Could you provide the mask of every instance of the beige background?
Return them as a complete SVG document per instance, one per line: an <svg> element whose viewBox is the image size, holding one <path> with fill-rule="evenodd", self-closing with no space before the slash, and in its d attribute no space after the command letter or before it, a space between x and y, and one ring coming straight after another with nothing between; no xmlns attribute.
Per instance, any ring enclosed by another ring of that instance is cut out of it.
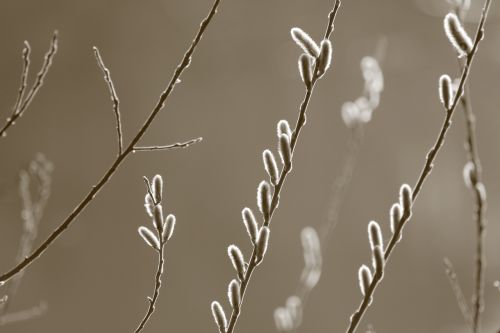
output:
<svg viewBox="0 0 500 333"><path fill-rule="evenodd" d="M304 91L296 67L299 51L289 36L290 27L300 26L317 38L322 36L332 1L273 0L269 1L225 0L201 43L190 67L142 143L162 145L203 135L206 141L187 150L132 154L117 174L63 237L29 268L12 309L25 309L45 299L50 310L41 318L1 328L2 332L131 332L145 312L152 285L156 259L136 233L137 226L150 223L143 209L144 186L141 177L161 173L166 181L167 210L176 214L179 222L167 250L166 276L157 309L145 332L217 332L208 306L213 299L222 300L227 312L226 287L234 273L225 252L230 243L239 244L248 256L250 248L239 214L244 206L255 207L255 189L264 176L260 155L263 149L275 146L275 123L284 118L294 123ZM437 95L437 79L444 72L457 76L456 60L442 29L442 16L447 12L444 1L344 0L333 37L334 53L333 69L318 85L309 109L309 116L295 154L293 174L288 178L273 225L269 252L251 282L236 332L275 332L272 313L294 289L303 265L298 232L306 225L318 226L324 221L329 204L331 183L340 172L348 135L339 113L342 102L356 98L363 88L359 60L373 51L380 37L387 36L388 46L384 69L386 85L380 106L366 132L366 139L341 216L341 220L327 249L322 279L310 298L301 332L342 332L360 299L356 269L370 259L365 225L372 219L379 221L388 235L388 211L402 182L414 183L444 116ZM212 0L29 1L3 0L0 4L0 109L3 122L14 102L20 74L22 41L30 40L35 74L54 28L60 30L60 49L44 87L25 115L0 143L0 272L12 267L20 231L20 202L17 192L18 173L39 150L55 163L53 194L40 228L39 242L63 219L114 159L116 148L114 118L108 93L90 48L97 44L112 74L121 102L126 143L138 128L157 100ZM442 268L442 257L449 256L454 263L468 298L471 294L474 235L471 197L462 182L464 124L461 110L457 114L445 145L415 207L414 217L404 232L404 239L392 258L374 302L359 330L372 323L378 332L464 332L463 322ZM498 171L500 167L499 125L500 25L498 3L494 3L486 34L470 78L474 108L478 117L478 136L488 196L488 219L485 332L494 332L500 328L500 293L491 286L500 276L500 243ZM481 4L474 0L471 17L475 22ZM466 25L471 34L476 25Z"/></svg>

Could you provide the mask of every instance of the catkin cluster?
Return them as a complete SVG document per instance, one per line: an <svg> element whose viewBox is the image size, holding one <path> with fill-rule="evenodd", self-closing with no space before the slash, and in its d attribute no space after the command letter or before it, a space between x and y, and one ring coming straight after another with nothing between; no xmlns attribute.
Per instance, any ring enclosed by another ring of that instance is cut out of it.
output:
<svg viewBox="0 0 500 333"><path fill-rule="evenodd" d="M162 191L163 187L163 181L160 175L153 176L152 185L151 187L146 178L148 188L148 192L145 197L145 208L147 213L152 219L152 221L155 232L154 232L149 228L145 226L139 227L138 231L140 235L147 244L157 251L161 251L164 245L172 236L174 229L176 220L175 215L170 214L164 219L162 203L163 195Z"/></svg>

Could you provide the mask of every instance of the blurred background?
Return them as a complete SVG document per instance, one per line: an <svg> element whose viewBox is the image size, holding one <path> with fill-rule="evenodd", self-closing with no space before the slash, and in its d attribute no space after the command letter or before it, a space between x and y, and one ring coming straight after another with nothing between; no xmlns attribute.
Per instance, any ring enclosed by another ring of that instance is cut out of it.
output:
<svg viewBox="0 0 500 333"><path fill-rule="evenodd" d="M156 255L137 235L138 226L150 223L143 206L145 190L142 176L164 175L165 210L177 214L177 228L166 249L167 262L162 290L156 311L144 332L217 332L209 307L211 300L218 299L229 313L225 288L235 274L225 252L228 244L237 243L248 257L251 247L239 215L244 206L255 208L256 186L266 176L261 159L262 150L276 147L276 123L283 118L294 124L305 89L296 69L299 50L290 37L290 28L298 25L317 39L322 36L333 1L250 1L223 1L182 80L140 144L161 145L203 136L203 142L184 150L132 154L105 188L65 234L27 270L10 310L22 310L46 301L49 310L38 318L2 327L1 332L125 332L134 330L147 308L146 297L152 294ZM308 111L308 121L295 150L293 171L287 181L273 222L269 252L250 283L236 332L276 332L272 313L295 289L303 264L300 230L307 225L318 227L325 221L331 198L331 188L346 155L349 132L339 115L342 103L359 97L364 85L359 65L362 56L373 54L381 37L388 41L383 68L386 83L380 104L367 128L354 176L341 210L339 223L324 253L323 274L306 307L301 332L342 332L361 299L357 278L358 267L371 259L365 226L372 219L380 222L387 239L390 233L388 213L402 183L414 184L444 116L436 85L442 73L458 76L456 59L443 31L442 19L450 6L445 0L379 1L344 0L337 18L333 38L334 56L332 69L318 84ZM19 171L26 168L37 152L42 152L55 164L53 188L35 244L39 244L63 220L114 160L116 153L115 123L109 94L91 49L97 45L111 73L120 99L125 143L130 140L150 112L210 6L212 0L86 1L48 0L44 1L4 0L0 4L0 44L0 112L3 124L15 101L19 82L23 41L28 39L32 48L31 79L38 70L54 29L60 30L59 51L44 85L26 113L0 142L0 272L13 267L21 231L21 201L18 193ZM415 206L413 217L404 232L404 239L396 249L373 302L358 331L363 332L371 323L377 332L463 332L467 331L443 269L442 258L452 259L468 301L472 292L475 232L472 197L463 182L465 128L462 111L458 110L445 144ZM500 193L497 173L500 168L500 98L498 80L500 73L500 7L494 2L470 78L473 107L477 117L477 134L488 194L484 332L496 332L500 327L500 293L492 284L500 278ZM483 2L473 0L466 29L473 34Z"/></svg>

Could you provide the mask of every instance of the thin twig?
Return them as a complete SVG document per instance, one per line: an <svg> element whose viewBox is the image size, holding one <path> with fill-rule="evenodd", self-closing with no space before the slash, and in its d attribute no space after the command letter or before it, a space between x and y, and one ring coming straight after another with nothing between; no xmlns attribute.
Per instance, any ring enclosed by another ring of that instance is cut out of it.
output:
<svg viewBox="0 0 500 333"><path fill-rule="evenodd" d="M445 267L445 271L449 281L452 290L456 297L457 303L465 321L466 325L472 330L472 321L471 312L469 307L465 298L456 273L453 266L451 262L448 258L444 258L443 263Z"/></svg>
<svg viewBox="0 0 500 333"><path fill-rule="evenodd" d="M147 190L148 193L154 205L156 205L158 204L155 199L155 195L154 197L153 193L149 179L145 176L143 176L143 179L145 183Z"/></svg>
<svg viewBox="0 0 500 333"><path fill-rule="evenodd" d="M186 148L194 144L201 142L204 139L201 137L197 137L199 138L194 139L184 142L180 142L168 145L160 146L138 146L133 148L134 151L147 151L166 150L182 148Z"/></svg>
<svg viewBox="0 0 500 333"><path fill-rule="evenodd" d="M221 0L215 0L208 14L201 23L199 29L190 45L176 69L167 87L162 93L156 105L142 126L121 155L118 156L96 185L92 186L91 190L65 219L49 236L40 246L20 263L0 276L0 281L6 281L17 274L43 254L48 247L63 233L95 197L105 184L106 185L118 168L129 154L132 153L137 143L144 135L159 112L164 106L167 99L173 90L180 76L189 65L193 54L203 35L209 24L216 13Z"/></svg>
<svg viewBox="0 0 500 333"><path fill-rule="evenodd" d="M313 78L310 85L307 86L305 96L300 106L298 119L290 141L290 146L293 154L301 130L305 124L306 120L306 113L313 90L316 83L319 78L319 62L316 61ZM240 289L241 298L240 299L240 306L234 307L227 328L226 333L232 333L236 324L237 319L240 313L245 293L247 287L253 272L257 266L256 262L257 254L256 248L255 246L251 256L248 262L248 267L246 270L244 278L241 282ZM274 212L277 208L281 190L284 184L286 177L291 170L291 166L289 167L284 166L277 183L274 187L269 214L267 218L264 218L263 226L268 227L272 219ZM333 26L335 18L341 3L341 0L336 0L332 9L328 16L328 22L325 34L323 39L329 39L334 28Z"/></svg>
<svg viewBox="0 0 500 333"><path fill-rule="evenodd" d="M484 216L487 205L486 198L481 192L485 188L482 182L482 168L479 156L477 139L475 126L476 120L472 107L469 84L465 82L464 89L464 95L461 100L461 104L464 115L466 134L465 148L468 162L472 163L474 171L474 183L470 185L472 190L474 199L474 222L476 226L476 244L474 282L474 290L472 298L473 311L472 318L472 333L479 333L481 324L481 314L483 310L484 296L484 272L486 264L485 260L484 241L486 230L486 224L484 220ZM464 10L461 10L458 16L461 21L463 20ZM461 71L464 67L464 63L459 60L458 64Z"/></svg>
<svg viewBox="0 0 500 333"><path fill-rule="evenodd" d="M155 305L158 298L161 286L161 277L163 272L164 262L164 247L166 243L162 238L160 233L159 237L160 245L160 250L157 250L158 254L158 266L155 278L155 284L153 297L151 298L148 297L149 305L148 309L144 317L138 326L134 333L138 333L142 330L149 319L153 313L155 309Z"/></svg>
<svg viewBox="0 0 500 333"><path fill-rule="evenodd" d="M29 45L25 41L25 48L23 51L23 60L24 62L20 89L14 110L10 118L8 118L6 123L2 129L0 129L0 138L5 137L8 129L15 124L16 120L21 117L43 84L46 76L51 66L54 57L57 52L58 40L58 33L56 29L53 34L49 49L45 55L43 64L32 87L23 102L21 99L24 92L28 73L29 57L30 52Z"/></svg>
<svg viewBox="0 0 500 333"><path fill-rule="evenodd" d="M96 59L99 67L103 73L105 81L108 87L113 105L113 109L115 114L116 120L117 133L118 147L118 156L122 154L123 148L123 140L121 120L121 116L119 106L119 100L115 89L114 84L111 78L110 72L104 63L97 47L94 46L93 48Z"/></svg>
<svg viewBox="0 0 500 333"><path fill-rule="evenodd" d="M19 112L19 108L24 96L25 91L27 86L27 82L29 71L31 48L28 41L24 41L24 46L22 54L23 64L20 86L18 90L18 96L15 104L13 110L13 115Z"/></svg>
<svg viewBox="0 0 500 333"><path fill-rule="evenodd" d="M6 314L0 317L0 326L3 326L9 324L21 322L25 321L41 316L47 312L48 306L46 302L42 301L39 304L28 309L23 310Z"/></svg>
<svg viewBox="0 0 500 333"><path fill-rule="evenodd" d="M483 9L481 19L479 23L471 52L467 56L467 57L458 88L450 108L446 110L446 115L442 126L436 141L427 155L425 164L417 181L412 193L412 203L415 202L425 180L432 170L434 161L445 139L446 134L451 124L451 120L454 112L463 92L465 83L469 73L472 62L477 52L478 46L484 35L483 29L489 8L492 0L486 0ZM372 280L368 289L365 291L365 295L357 310L351 316L349 325L346 331L348 333L353 333L371 303L373 294L380 281L382 280L383 275L377 271ZM396 228L384 252L384 258L386 262L400 238L401 233L404 227L411 217L410 214L405 214L401 219Z"/></svg>

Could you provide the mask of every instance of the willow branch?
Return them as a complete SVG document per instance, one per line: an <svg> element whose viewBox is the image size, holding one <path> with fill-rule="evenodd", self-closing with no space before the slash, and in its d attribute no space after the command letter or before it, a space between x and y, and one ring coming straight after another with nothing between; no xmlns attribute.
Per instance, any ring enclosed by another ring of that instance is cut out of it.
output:
<svg viewBox="0 0 500 333"><path fill-rule="evenodd" d="M201 23L199 29L176 69L168 85L161 95L156 105L142 126L133 138L122 154L118 156L96 185L92 186L90 190L75 208L49 236L41 245L21 262L0 276L0 281L6 281L20 272L42 255L47 249L72 223L90 203L104 186L106 185L127 156L132 153L137 143L144 135L157 115L164 106L166 101L170 95L183 72L189 65L193 54L209 24L216 13L221 0L215 0L208 14Z"/></svg>
<svg viewBox="0 0 500 333"><path fill-rule="evenodd" d="M463 71L461 76L459 85L450 107L446 111L445 118L438 136L432 148L428 153L423 167L412 193L412 203L415 202L424 182L432 170L434 161L438 153L444 142L448 130L451 124L451 120L457 105L463 93L465 83L469 74L472 63L478 49L478 46L484 35L484 26L489 8L492 0L486 0L482 13L481 19L478 26L472 50L467 56ZM379 283L382 280L383 274L376 273L369 287L365 292L365 295L357 310L351 316L349 325L346 331L348 333L353 333L371 303L374 292ZM404 227L411 217L410 214L406 214L402 218L391 238L384 252L384 258L387 262L400 237L401 233Z"/></svg>
<svg viewBox="0 0 500 333"><path fill-rule="evenodd" d="M121 120L121 116L119 106L119 101L114 84L111 78L110 72L104 63L97 47L94 46L93 48L96 59L99 67L103 73L105 81L108 87L113 105L113 110L115 114L116 122L117 133L118 147L118 155L122 155L123 145L123 140Z"/></svg>
<svg viewBox="0 0 500 333"><path fill-rule="evenodd" d="M290 145L292 153L292 159L297 142L301 130L306 122L306 113L312 94L315 85L319 78L319 63L317 60L314 70L314 75L312 79L311 84L307 86L306 92L303 100L300 106L299 113L295 128L292 134ZM233 333L239 315L241 310L241 304L243 303L245 292L253 272L257 266L256 261L257 255L256 248L254 247L245 275L241 282L240 289L241 298L240 301L240 306L233 308L227 328L226 333ZM279 179L276 185L275 184L271 202L270 211L267 218L264 219L263 226L268 227L271 222L274 213L278 205L280 193L284 184L286 178L292 168L284 166ZM335 18L341 3L341 0L336 0L333 8L328 17L328 22L325 34L323 39L329 39L334 28L333 26Z"/></svg>
<svg viewBox="0 0 500 333"><path fill-rule="evenodd" d="M166 150L182 148L186 148L194 144L201 142L204 139L201 137L197 137L199 138L194 139L184 142L180 142L168 145L160 146L138 146L133 148L134 151L149 151Z"/></svg>
<svg viewBox="0 0 500 333"><path fill-rule="evenodd" d="M443 263L445 267L445 272L449 281L452 290L455 296L460 310L467 326L472 330L472 321L471 312L465 298L456 273L453 266L451 262L448 258L444 258Z"/></svg>
<svg viewBox="0 0 500 333"><path fill-rule="evenodd" d="M6 123L0 130L0 138L5 137L9 128L14 125L17 119L21 117L34 98L44 82L44 80L52 64L53 58L57 52L58 40L58 35L57 31L54 31L49 49L45 55L43 64L32 87L23 101L23 98L26 87L26 82L29 70L29 66L30 60L29 61L30 49L29 44L25 41L25 47L23 50L23 68L21 78L21 84L15 106L12 115L8 118Z"/></svg>
<svg viewBox="0 0 500 333"><path fill-rule="evenodd" d="M153 313L155 309L155 305L158 298L161 286L161 277L163 272L164 262L164 247L166 243L159 234L160 245L160 249L156 252L158 252L158 264L157 271L155 277L155 283L153 296L150 299L148 296L149 305L148 309L144 317L134 332L134 333L138 333L142 331L145 325Z"/></svg>

